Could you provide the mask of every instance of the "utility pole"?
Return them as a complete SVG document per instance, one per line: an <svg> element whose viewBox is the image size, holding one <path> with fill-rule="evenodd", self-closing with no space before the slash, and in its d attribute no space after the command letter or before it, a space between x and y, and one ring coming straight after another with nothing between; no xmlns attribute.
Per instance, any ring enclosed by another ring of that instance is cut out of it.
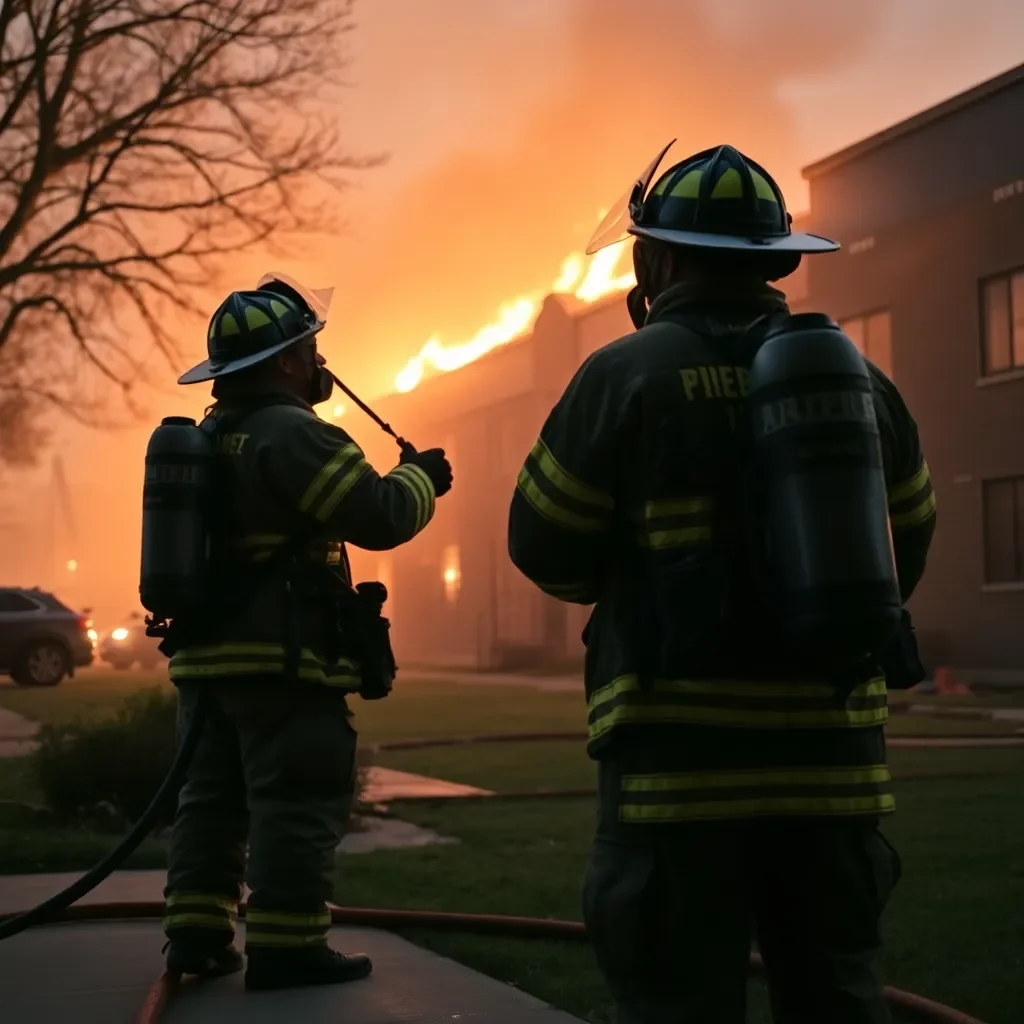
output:
<svg viewBox="0 0 1024 1024"><path fill-rule="evenodd" d="M55 455L51 465L51 498L49 504L48 529L51 587L59 590L63 582L67 580L69 574L77 573L79 566L77 559L79 540L75 515L61 455ZM62 529L58 530L58 515L62 521Z"/></svg>

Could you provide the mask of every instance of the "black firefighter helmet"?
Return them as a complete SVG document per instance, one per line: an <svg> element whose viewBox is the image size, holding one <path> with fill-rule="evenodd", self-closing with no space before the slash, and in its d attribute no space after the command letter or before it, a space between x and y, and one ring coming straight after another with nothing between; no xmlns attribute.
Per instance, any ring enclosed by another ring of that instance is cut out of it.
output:
<svg viewBox="0 0 1024 1024"><path fill-rule="evenodd" d="M658 240L667 244L700 248L795 253L817 253L837 250L840 244L814 234L793 232L782 192L765 169L727 144L697 153L668 169L648 192L648 187L672 142L665 146L601 223L586 249L588 255L633 235Z"/></svg>
<svg viewBox="0 0 1024 1024"><path fill-rule="evenodd" d="M324 314L296 288L275 278L262 280L257 290L233 291L213 314L209 324L207 342L208 358L179 377L179 384L192 384L219 378L259 364L286 348L316 335L325 325Z"/></svg>

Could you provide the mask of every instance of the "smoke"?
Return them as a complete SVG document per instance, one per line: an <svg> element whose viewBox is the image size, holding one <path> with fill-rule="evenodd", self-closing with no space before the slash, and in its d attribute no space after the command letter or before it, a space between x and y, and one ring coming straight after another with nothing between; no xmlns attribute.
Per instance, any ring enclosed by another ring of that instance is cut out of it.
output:
<svg viewBox="0 0 1024 1024"><path fill-rule="evenodd" d="M474 105L490 115L471 136L449 150L449 155L357 221L358 239L345 245L336 273L346 296L344 338L337 362L372 391L388 391L395 371L436 330L447 341L458 340L492 317L499 302L551 284L566 253L583 247L601 209L609 206L664 143L678 136L671 159L723 142L731 142L774 172L786 192L799 187L794 116L780 95L784 84L856 61L879 32L883 0L866 0L856 5L822 5L811 0L734 0L729 6L696 0L573 0L529 38L530 21L488 34L480 20L463 26L460 88L471 89ZM429 25L416 26L422 53L432 53Z"/></svg>

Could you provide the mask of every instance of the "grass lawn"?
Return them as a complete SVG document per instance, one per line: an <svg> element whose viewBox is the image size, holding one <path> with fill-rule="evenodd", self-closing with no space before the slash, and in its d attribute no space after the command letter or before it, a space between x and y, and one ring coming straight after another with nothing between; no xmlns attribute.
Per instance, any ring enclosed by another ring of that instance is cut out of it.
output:
<svg viewBox="0 0 1024 1024"><path fill-rule="evenodd" d="M886 829L904 857L904 876L886 918L888 980L974 1014L991 1024L1018 1024L1024 1000L1024 846L1024 749L952 750L892 750L899 810ZM593 826L593 800L581 799L407 803L393 807L399 816L461 839L461 844L347 856L339 864L338 900L347 904L579 918L579 883ZM368 740L523 731L569 731L583 727L579 695L511 687L415 682L390 701L355 705L360 733ZM518 986L595 1023L611 1020L609 1003L586 946L416 932L413 940ZM551 741L379 753L375 763L505 791L592 787L595 771L578 743ZM39 815L11 803L0 805L0 873L85 869L111 847L112 837L49 828ZM82 673L65 691L0 691L0 704L49 721L111 707L141 683L139 677ZM40 798L27 759L0 760L0 800L37 804ZM161 867L165 845L150 840L131 861L132 867ZM752 983L751 1024L769 1021L761 986ZM893 727L927 725L930 720L896 714ZM967 721L939 720L946 732L967 733Z"/></svg>
<svg viewBox="0 0 1024 1024"><path fill-rule="evenodd" d="M360 735L370 742L508 732L564 732L585 730L585 710L580 693L536 690L529 687L493 684L481 685L440 679L416 680L401 685L392 699L374 702L351 701ZM121 673L98 668L85 670L55 689L25 689L0 680L0 706L39 722L57 722L109 713L117 708L127 696L149 686L170 687L165 672ZM899 705L907 703L905 693L890 694L894 707L889 726L890 735L1003 735L1012 733L1018 724L971 717L932 717L900 711ZM980 708L983 702L966 698L940 698L914 701Z"/></svg>
<svg viewBox="0 0 1024 1024"><path fill-rule="evenodd" d="M45 723L66 721L79 717L88 717L108 713L117 709L126 697L144 688L156 686L171 688L166 671L142 672L116 672L111 670L91 668L81 671L55 688L21 688L6 679L0 679L0 706L31 719Z"/></svg>

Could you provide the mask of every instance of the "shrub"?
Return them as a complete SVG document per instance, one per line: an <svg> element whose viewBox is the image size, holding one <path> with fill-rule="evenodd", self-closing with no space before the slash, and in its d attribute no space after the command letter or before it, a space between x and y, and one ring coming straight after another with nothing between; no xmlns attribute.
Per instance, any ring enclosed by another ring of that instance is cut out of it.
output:
<svg viewBox="0 0 1024 1024"><path fill-rule="evenodd" d="M61 820L118 828L138 819L150 803L172 765L177 749L177 692L153 688L131 696L114 716L103 719L44 726L39 730L35 764L38 781L49 809ZM354 803L358 806L371 760L370 750L360 749L358 754L357 789ZM170 825L174 818L177 799L168 797L157 824Z"/></svg>
<svg viewBox="0 0 1024 1024"><path fill-rule="evenodd" d="M173 762L177 746L177 693L153 688L129 697L115 715L103 719L42 726L35 761L39 783L49 807L59 818L120 826L137 819L148 806ZM162 825L173 821L175 800L167 802L160 817Z"/></svg>

